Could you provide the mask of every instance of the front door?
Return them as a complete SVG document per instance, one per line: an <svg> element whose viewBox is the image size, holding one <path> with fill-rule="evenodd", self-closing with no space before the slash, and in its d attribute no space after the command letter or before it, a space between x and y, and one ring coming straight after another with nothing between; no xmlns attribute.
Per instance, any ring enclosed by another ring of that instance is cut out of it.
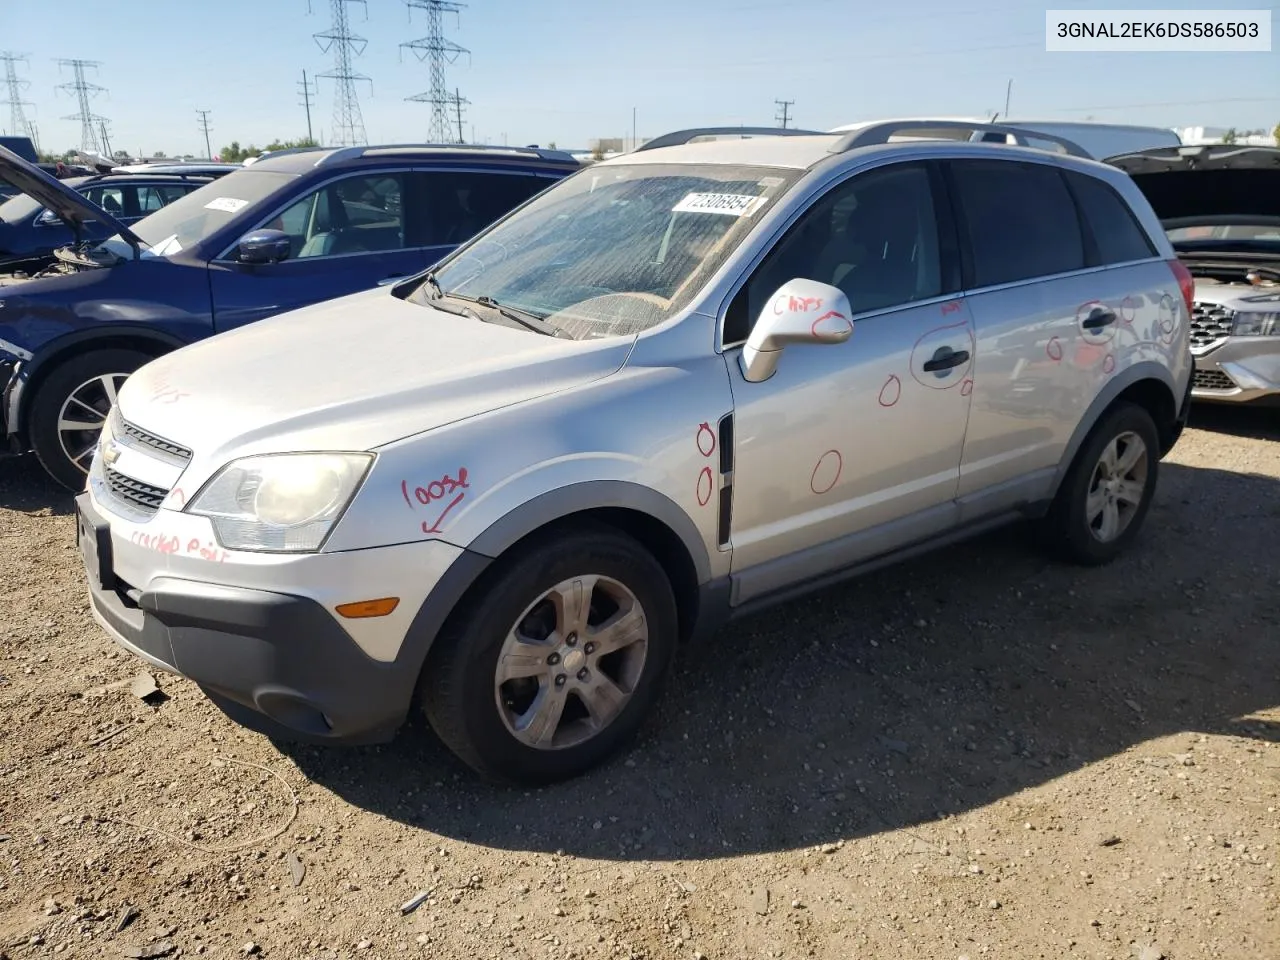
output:
<svg viewBox="0 0 1280 960"><path fill-rule="evenodd" d="M355 175L328 183L300 199L261 226L288 233L293 245L289 258L266 266L242 264L230 259L211 262L209 271L216 330L220 332L306 305L372 288L382 281L415 273L433 262L428 251L411 248L407 241L406 207L402 200L405 174L380 172Z"/></svg>
<svg viewBox="0 0 1280 960"><path fill-rule="evenodd" d="M904 163L877 168L844 181L819 198L776 245L735 299L726 319L726 343L741 342L773 292L789 279L804 278L832 284L847 293L853 313L854 333L844 344L788 347L770 379L753 384L742 377L739 349L727 350L735 404L731 545L735 604L936 534L952 526L975 356L972 322L965 302L946 296L959 285L948 218L939 226L936 173L925 163Z"/></svg>

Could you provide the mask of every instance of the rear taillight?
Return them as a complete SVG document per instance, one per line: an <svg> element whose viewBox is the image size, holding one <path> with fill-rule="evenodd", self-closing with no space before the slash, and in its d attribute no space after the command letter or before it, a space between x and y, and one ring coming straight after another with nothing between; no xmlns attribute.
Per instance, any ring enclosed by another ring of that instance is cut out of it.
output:
<svg viewBox="0 0 1280 960"><path fill-rule="evenodd" d="M1186 305L1188 317L1192 316L1195 290L1195 283L1192 273L1181 260L1175 258L1169 261L1171 269L1179 285L1182 296Z"/></svg>

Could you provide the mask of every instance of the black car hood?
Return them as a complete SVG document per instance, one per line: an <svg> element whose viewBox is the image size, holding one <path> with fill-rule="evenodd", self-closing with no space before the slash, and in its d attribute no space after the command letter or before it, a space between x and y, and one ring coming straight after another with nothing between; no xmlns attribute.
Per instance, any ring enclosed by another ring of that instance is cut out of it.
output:
<svg viewBox="0 0 1280 960"><path fill-rule="evenodd" d="M105 211L65 184L48 176L36 166L24 160L10 150L0 146L0 177L54 212L78 234L86 221L97 221L121 236L137 249L144 245L128 228Z"/></svg>
<svg viewBox="0 0 1280 960"><path fill-rule="evenodd" d="M1264 220L1280 218L1280 147L1215 144L1211 145L1159 148L1109 157L1106 162L1127 172L1149 201L1160 220L1165 223L1210 217L1255 218Z"/></svg>

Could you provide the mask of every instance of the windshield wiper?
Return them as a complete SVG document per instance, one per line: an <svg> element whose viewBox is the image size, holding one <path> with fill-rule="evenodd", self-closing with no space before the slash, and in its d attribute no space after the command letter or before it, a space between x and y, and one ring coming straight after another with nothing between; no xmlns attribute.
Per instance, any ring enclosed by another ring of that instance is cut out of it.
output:
<svg viewBox="0 0 1280 960"><path fill-rule="evenodd" d="M434 290L436 296L432 299L443 299L444 293L435 275L434 270L426 274L423 281Z"/></svg>
<svg viewBox="0 0 1280 960"><path fill-rule="evenodd" d="M535 332L554 337L569 338L563 329L547 321L541 316L533 312L500 304L490 296L468 297L450 292L447 296L470 301L494 311L507 319Z"/></svg>

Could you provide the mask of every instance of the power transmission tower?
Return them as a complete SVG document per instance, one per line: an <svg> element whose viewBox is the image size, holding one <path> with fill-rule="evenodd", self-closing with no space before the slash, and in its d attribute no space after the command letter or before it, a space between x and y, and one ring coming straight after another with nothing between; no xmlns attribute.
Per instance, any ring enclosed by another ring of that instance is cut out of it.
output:
<svg viewBox="0 0 1280 960"><path fill-rule="evenodd" d="M29 135L30 128L24 112L24 107L35 105L22 99L22 91L30 86L29 81L18 79L16 68L18 62L27 63L27 56L6 51L0 54L0 62L4 62L8 100L1 103L10 107L10 127L9 134L15 136Z"/></svg>
<svg viewBox="0 0 1280 960"><path fill-rule="evenodd" d="M363 54L368 40L350 31L347 8L348 2L365 4L365 0L330 0L331 24L329 31L313 34L322 52L332 52L334 56L334 68L318 77L334 80L336 89L334 106L332 140L335 145L362 145L368 143L356 89L357 82L366 81L372 86L371 78L355 71L352 66L352 59Z"/></svg>
<svg viewBox="0 0 1280 960"><path fill-rule="evenodd" d="M211 110L197 110L200 128L203 133L206 142L207 158L212 160L213 154L211 147L209 135L210 131L209 116Z"/></svg>
<svg viewBox="0 0 1280 960"><path fill-rule="evenodd" d="M307 121L308 141L315 142L313 134L311 115L311 102L316 93L307 79L305 68L302 72L302 80L299 85L301 94L303 98L302 104L305 108Z"/></svg>
<svg viewBox="0 0 1280 960"><path fill-rule="evenodd" d="M432 112L428 138L431 142L444 143L451 141L453 121L449 111L460 112L462 101L457 91L451 95L447 89L445 73L446 67L455 62L460 55L470 52L444 37L442 16L449 11L458 15L465 5L451 0L405 0L411 16L414 8L427 12L428 31L425 37L399 45L413 51L419 60L429 62L431 87L429 91L405 98L409 101L431 104Z"/></svg>
<svg viewBox="0 0 1280 960"><path fill-rule="evenodd" d="M794 105L795 100L775 100L775 104L779 108L779 112L775 115L775 119L779 121L781 128L786 129L790 118L789 112L789 108Z"/></svg>
<svg viewBox="0 0 1280 960"><path fill-rule="evenodd" d="M62 119L79 121L81 125L81 151L103 153L98 130L98 124L105 130L106 118L92 113L89 99L107 91L105 87L90 83L85 78L86 67L95 69L101 64L97 62L78 59L63 59L58 61L60 67L71 67L73 72L73 81L59 85L57 89L76 95L79 110L77 114L64 117Z"/></svg>

